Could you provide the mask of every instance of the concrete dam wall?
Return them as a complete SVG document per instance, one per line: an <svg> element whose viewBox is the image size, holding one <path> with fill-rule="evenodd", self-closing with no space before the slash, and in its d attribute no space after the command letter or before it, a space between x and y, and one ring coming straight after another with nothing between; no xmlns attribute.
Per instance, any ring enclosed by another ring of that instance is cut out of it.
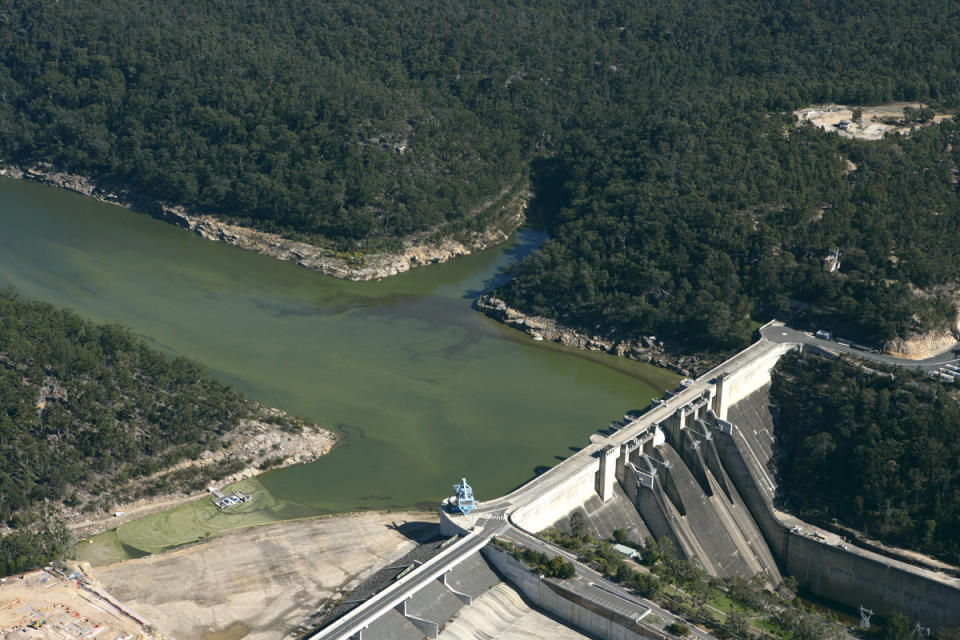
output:
<svg viewBox="0 0 960 640"><path fill-rule="evenodd" d="M505 552L489 545L482 550L484 556L508 582L524 595L534 605L551 613L568 624L596 637L611 640L671 640L672 637L651 626L642 623L642 617L627 614L617 609L599 606L589 598L566 586L563 581L545 578L536 574Z"/></svg>
<svg viewBox="0 0 960 640"><path fill-rule="evenodd" d="M898 610L928 626L960 626L960 580L861 549L843 548L791 532L791 526L803 524L794 517L775 510L776 480L770 463L773 452L773 420L769 407L770 372L782 355L798 345L766 343L762 340L676 393L601 443L577 454L582 466L563 480L548 487L542 496L518 509L511 518L516 525L535 533L557 523L560 527L574 509L585 515L591 530L608 531L618 527L672 539L685 556L698 559L709 574L750 576L762 571L773 584L784 575L794 575L804 590L853 607L862 605L882 616ZM643 519L641 526L634 517L611 523L609 514L622 513L624 504L632 505Z"/></svg>
<svg viewBox="0 0 960 640"><path fill-rule="evenodd" d="M637 509L656 537L670 537L687 558L697 558L708 573L722 576L737 575L748 578L762 572L773 585L781 580L779 569L748 509L722 467L712 440L694 440L690 430L684 430L680 436L683 447L680 452L670 441L655 447L648 453L639 453L626 468L623 484L628 494L632 496ZM707 426L700 424L703 433L709 433ZM646 471L639 471L646 462Z"/></svg>
<svg viewBox="0 0 960 640"><path fill-rule="evenodd" d="M960 626L960 580L851 546L846 550L790 531L796 519L777 511L774 506L776 486L769 467L773 441L773 420L769 407L769 386L764 386L730 408L728 416L734 427L730 434L717 438L718 450L726 468L785 573L794 576L801 587L820 596L854 607L862 605L882 616L899 610L926 626Z"/></svg>

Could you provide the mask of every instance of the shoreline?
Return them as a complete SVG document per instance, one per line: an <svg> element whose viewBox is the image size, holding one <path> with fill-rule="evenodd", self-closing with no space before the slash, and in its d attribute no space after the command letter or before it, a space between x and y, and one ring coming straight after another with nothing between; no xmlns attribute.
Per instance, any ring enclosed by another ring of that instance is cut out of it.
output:
<svg viewBox="0 0 960 640"><path fill-rule="evenodd" d="M85 514L78 509L62 509L71 543L109 531L132 521L210 496L209 486L223 487L271 470L312 462L327 454L340 439L338 435L315 424L301 423L299 432L291 432L272 420L282 419L288 415L279 410L260 407L259 419L247 419L232 433L226 435L221 449L202 452L197 460L187 460L143 478L132 479L129 483L131 489L165 478L179 471L193 467L201 472L243 456L243 467L218 480L205 482L206 488L199 490L175 490L126 502L114 502L105 514L99 510L102 515Z"/></svg>
<svg viewBox="0 0 960 640"><path fill-rule="evenodd" d="M118 205L194 232L205 239L226 244L284 261L293 262L310 270L342 279L356 281L377 280L408 271L416 267L440 263L503 243L523 222L529 194L525 188L521 190L501 207L497 226L482 232L469 232L460 240L450 237L437 241L427 240L427 233L401 238L403 249L399 253L379 252L347 256L333 248L287 238L281 235L223 221L214 215L189 213L180 205L173 206L150 199L141 199L129 190L116 193L103 190L90 178L58 171L46 164L26 168L10 164L0 166L0 176L37 182L76 192L104 203Z"/></svg>
<svg viewBox="0 0 960 640"><path fill-rule="evenodd" d="M530 194L525 188L502 206L500 220L507 220L500 227L482 232L471 232L465 243L450 238L437 242L427 242L417 238L402 239L404 250L400 253L381 253L344 257L331 249L223 221L211 215L187 213L182 206L171 206L155 201L139 202L131 192L115 193L101 190L91 178L57 171L47 164L26 168L15 165L0 165L0 176L37 182L72 191L104 203L118 205L191 231L210 241L221 242L276 259L293 262L310 270L345 280L370 281L400 274L416 267L440 263L503 243L522 224ZM591 336L545 317L529 316L509 307L491 294L484 294L476 303L477 309L498 322L525 332L535 340L546 338L564 345L606 353L666 368L686 377L709 367L696 356L668 354L655 338L645 337L634 340L622 340Z"/></svg>
<svg viewBox="0 0 960 640"><path fill-rule="evenodd" d="M698 356L673 354L667 351L662 341L653 336L642 336L637 339L620 339L588 334L582 330L566 326L551 318L527 314L512 307L490 292L479 297L475 304L477 310L502 324L526 333L535 341L546 340L579 349L604 352L615 356L646 363L670 370L685 377L695 377L715 364Z"/></svg>

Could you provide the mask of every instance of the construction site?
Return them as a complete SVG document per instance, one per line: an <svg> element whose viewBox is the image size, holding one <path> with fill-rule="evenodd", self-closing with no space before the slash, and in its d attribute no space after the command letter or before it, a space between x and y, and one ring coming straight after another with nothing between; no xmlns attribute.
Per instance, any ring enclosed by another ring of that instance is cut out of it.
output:
<svg viewBox="0 0 960 640"><path fill-rule="evenodd" d="M64 567L47 567L46 569L9 577L0 582L0 640L88 640L94 638L102 640L134 640L159 637L148 621L118 602L88 580L83 573Z"/></svg>
<svg viewBox="0 0 960 640"><path fill-rule="evenodd" d="M852 106L832 104L812 106L794 111L799 123L809 123L826 131L845 137L866 140L879 140L889 133L907 134L916 128L938 123L953 116L949 114L935 113L922 103L904 103L870 106Z"/></svg>

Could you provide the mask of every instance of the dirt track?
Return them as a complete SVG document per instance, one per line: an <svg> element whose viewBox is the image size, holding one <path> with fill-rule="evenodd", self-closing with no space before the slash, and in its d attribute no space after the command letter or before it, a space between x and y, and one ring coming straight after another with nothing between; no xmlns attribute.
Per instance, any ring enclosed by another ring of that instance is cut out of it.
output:
<svg viewBox="0 0 960 640"><path fill-rule="evenodd" d="M166 637L181 640L279 639L288 635L342 588L347 590L377 568L408 552L416 543L395 527L399 524L407 535L416 535L418 522L435 524L439 518L433 513L368 513L280 523L227 532L181 550L96 568L92 573L112 595L150 619Z"/></svg>

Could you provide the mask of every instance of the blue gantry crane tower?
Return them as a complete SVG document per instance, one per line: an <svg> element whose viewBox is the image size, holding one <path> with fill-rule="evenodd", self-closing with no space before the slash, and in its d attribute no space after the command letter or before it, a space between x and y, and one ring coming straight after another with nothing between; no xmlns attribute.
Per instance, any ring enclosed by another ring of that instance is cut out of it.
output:
<svg viewBox="0 0 960 640"><path fill-rule="evenodd" d="M473 494L473 490L467 482L466 478L462 478L461 483L454 486L456 505L462 514L467 515L476 507L476 502Z"/></svg>

